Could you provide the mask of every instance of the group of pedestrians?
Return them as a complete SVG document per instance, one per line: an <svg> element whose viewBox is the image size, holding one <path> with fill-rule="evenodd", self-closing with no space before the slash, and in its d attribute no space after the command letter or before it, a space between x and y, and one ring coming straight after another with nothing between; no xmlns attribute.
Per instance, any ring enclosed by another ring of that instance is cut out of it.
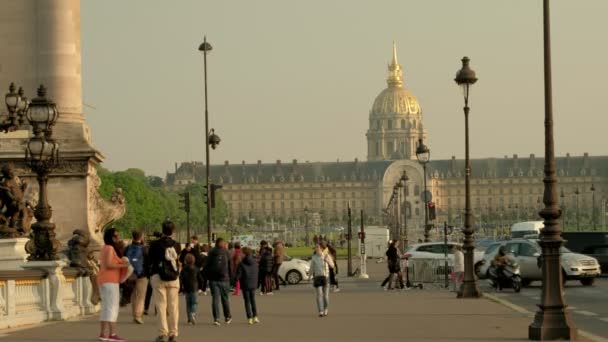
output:
<svg viewBox="0 0 608 342"><path fill-rule="evenodd" d="M117 332L116 324L120 306L130 302L133 319L136 324L144 324L143 318L151 307L158 320L159 331L155 342L176 342L178 337L179 303L179 293L185 297L188 324L195 325L199 294L207 294L207 288L211 293L211 310L214 325L228 324L232 322L229 297L242 295L248 324L260 323L255 297L256 289L261 288L261 294L270 295L280 288L279 270L284 258L284 247L281 241L275 241L272 246L267 241L262 241L256 255L253 249L241 246L238 242L229 244L222 238L217 239L213 248L199 244L196 236L192 236L184 248L172 238L176 225L167 219L162 225L162 232L154 236L158 238L146 245L143 232L133 231L131 245L125 247L117 230L112 228L104 230L104 245L100 254L100 270L97 278L101 297L100 328L98 339L102 341L126 341ZM330 276L329 267L326 272L318 268L318 275Z"/></svg>

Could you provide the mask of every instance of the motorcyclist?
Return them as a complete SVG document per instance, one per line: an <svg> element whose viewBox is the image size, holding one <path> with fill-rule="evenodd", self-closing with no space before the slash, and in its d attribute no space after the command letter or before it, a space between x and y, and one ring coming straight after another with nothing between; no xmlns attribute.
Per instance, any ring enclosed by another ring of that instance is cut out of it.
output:
<svg viewBox="0 0 608 342"><path fill-rule="evenodd" d="M492 262L492 266L496 267L497 272L496 272L499 277L503 277L504 275L504 270L507 265L514 261L512 257L508 252L506 246L501 246L498 251Z"/></svg>

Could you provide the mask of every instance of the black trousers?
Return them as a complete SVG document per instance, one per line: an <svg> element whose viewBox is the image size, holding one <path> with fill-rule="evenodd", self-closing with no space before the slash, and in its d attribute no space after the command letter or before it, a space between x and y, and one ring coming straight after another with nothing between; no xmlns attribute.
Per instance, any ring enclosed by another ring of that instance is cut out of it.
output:
<svg viewBox="0 0 608 342"><path fill-rule="evenodd" d="M248 319L253 318L257 316L257 308L255 298L255 290L253 289L249 289L245 290L242 290L242 293L244 301L246 313Z"/></svg>
<svg viewBox="0 0 608 342"><path fill-rule="evenodd" d="M278 273L281 264L273 264L272 272L272 276L274 283L274 288L277 290L279 290L279 283L280 281Z"/></svg>
<svg viewBox="0 0 608 342"><path fill-rule="evenodd" d="M145 297L144 310L147 311L148 311L150 304L151 299L153 292L152 287L150 283L150 281L148 281L148 284Z"/></svg>
<svg viewBox="0 0 608 342"><path fill-rule="evenodd" d="M329 275L330 285L334 285L337 289L338 285L338 282L336 278L336 275L335 268L330 268L329 271Z"/></svg>

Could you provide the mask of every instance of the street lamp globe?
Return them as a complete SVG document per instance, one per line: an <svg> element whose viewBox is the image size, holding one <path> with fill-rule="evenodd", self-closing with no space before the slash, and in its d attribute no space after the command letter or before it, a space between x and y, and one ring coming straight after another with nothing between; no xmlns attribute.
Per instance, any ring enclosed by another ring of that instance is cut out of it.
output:
<svg viewBox="0 0 608 342"><path fill-rule="evenodd" d="M211 129L210 131L208 143L212 148L212 149L216 149L216 148L219 144L221 141L220 137L217 135L215 133L214 129Z"/></svg>
<svg viewBox="0 0 608 342"><path fill-rule="evenodd" d="M9 112L10 113L14 113L16 110L19 104L20 100L19 95L16 91L16 89L15 84L11 82L9 86L9 91L5 96L5 103Z"/></svg>
<svg viewBox="0 0 608 342"><path fill-rule="evenodd" d="M465 102L469 102L468 101L470 86L476 82L477 80L475 73L470 67L469 64L470 59L466 56L462 58L462 68L456 72L455 82L461 87L465 98Z"/></svg>
<svg viewBox="0 0 608 342"><path fill-rule="evenodd" d="M27 109L26 116L27 119L33 128L34 135L38 137L45 133L47 138L49 138L51 134L51 128L56 122L58 115L56 104L46 98L46 89L42 84L38 89L37 93L38 97L34 98Z"/></svg>
<svg viewBox="0 0 608 342"><path fill-rule="evenodd" d="M416 149L416 155L419 162L420 163L424 165L430 161L430 151L428 147L424 144L422 138L420 138L418 142L418 145Z"/></svg>
<svg viewBox="0 0 608 342"><path fill-rule="evenodd" d="M210 52L212 49L212 48L211 44L206 41L206 35L204 38L204 42L200 44L198 50L203 52L206 53Z"/></svg>

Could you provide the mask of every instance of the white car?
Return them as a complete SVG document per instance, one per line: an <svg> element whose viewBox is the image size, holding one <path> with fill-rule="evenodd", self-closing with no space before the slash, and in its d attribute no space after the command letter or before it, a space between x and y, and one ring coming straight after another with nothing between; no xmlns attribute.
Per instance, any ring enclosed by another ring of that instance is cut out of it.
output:
<svg viewBox="0 0 608 342"><path fill-rule="evenodd" d="M541 254L541 248L535 240L519 239L513 239L496 245L492 245L486 252L486 256L484 256L484 264L480 267L479 272L480 276L486 275L489 267L500 246L505 246L507 249L516 259L521 268L522 285L527 286L533 281L542 280L542 270L539 265L539 257ZM574 253L562 246L560 250L561 254L560 259L562 267L563 277L563 281L572 280L579 280L583 286L591 286L594 282L595 278L600 275L601 269L597 259L582 254Z"/></svg>
<svg viewBox="0 0 608 342"><path fill-rule="evenodd" d="M412 245L406 252L403 256L409 259L443 259L445 255L446 249L446 245L442 242L429 242L427 243L421 243ZM447 255L449 260L453 262L453 256L452 249L454 245L462 247L462 244L454 242L447 242ZM482 258L484 253L476 250L474 252L474 261L476 265Z"/></svg>
<svg viewBox="0 0 608 342"><path fill-rule="evenodd" d="M291 285L299 284L303 280L310 280L310 263L304 260L285 256L284 260L280 267L278 271L279 277L287 283Z"/></svg>

